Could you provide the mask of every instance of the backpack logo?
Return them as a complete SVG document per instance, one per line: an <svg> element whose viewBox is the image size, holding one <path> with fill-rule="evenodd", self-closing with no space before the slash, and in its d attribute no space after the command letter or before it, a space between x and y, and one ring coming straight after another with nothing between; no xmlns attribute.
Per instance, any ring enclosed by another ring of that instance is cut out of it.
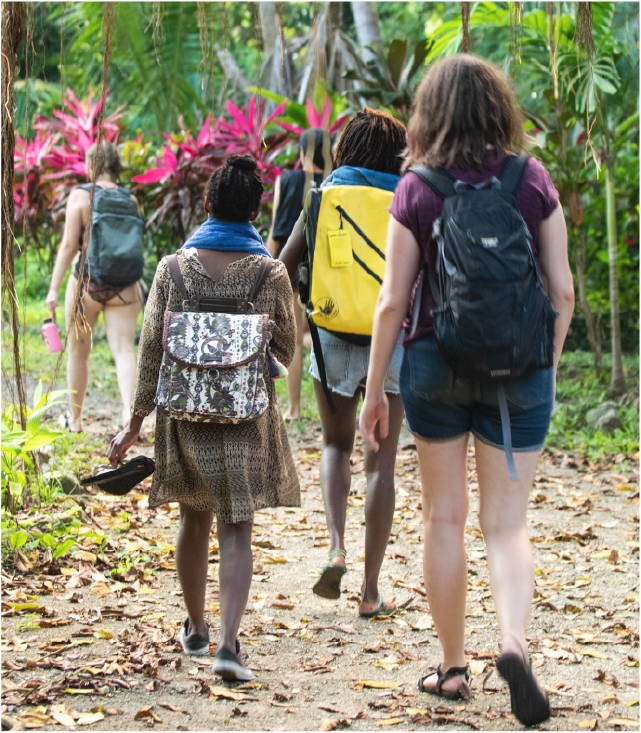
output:
<svg viewBox="0 0 641 733"><path fill-rule="evenodd" d="M338 316L339 312L338 308L334 300L331 297L327 296L320 299L317 304L317 310L321 312L326 318L332 319Z"/></svg>
<svg viewBox="0 0 641 733"><path fill-rule="evenodd" d="M480 237L480 241L483 247L488 248L495 248L498 246L499 240L497 237Z"/></svg>

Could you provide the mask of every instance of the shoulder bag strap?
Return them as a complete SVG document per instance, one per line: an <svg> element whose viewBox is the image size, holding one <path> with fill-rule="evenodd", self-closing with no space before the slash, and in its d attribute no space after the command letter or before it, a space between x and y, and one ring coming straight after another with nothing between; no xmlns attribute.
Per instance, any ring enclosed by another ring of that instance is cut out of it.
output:
<svg viewBox="0 0 641 733"><path fill-rule="evenodd" d="M456 192L454 186L455 180L445 169L434 169L421 165L409 167L408 170L416 174L422 180L442 199L454 195Z"/></svg>
<svg viewBox="0 0 641 733"><path fill-rule="evenodd" d="M177 255L173 254L166 257L166 259L169 269L170 274L175 284L182 296L184 300L189 300L189 296L184 281L178 262Z"/></svg>
<svg viewBox="0 0 641 733"><path fill-rule="evenodd" d="M253 286L251 291L248 297L248 301L253 304L268 275L272 268L272 260L264 257L262 261Z"/></svg>
<svg viewBox="0 0 641 733"><path fill-rule="evenodd" d="M528 156L521 154L517 156L513 155L507 156L502 169L499 179L501 182L501 190L506 193L513 193L519 185L528 161Z"/></svg>

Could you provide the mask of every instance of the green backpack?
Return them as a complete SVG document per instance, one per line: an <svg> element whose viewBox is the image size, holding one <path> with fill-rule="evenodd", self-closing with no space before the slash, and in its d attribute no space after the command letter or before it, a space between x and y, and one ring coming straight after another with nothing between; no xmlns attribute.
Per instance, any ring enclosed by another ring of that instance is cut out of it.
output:
<svg viewBox="0 0 641 733"><path fill-rule="evenodd" d="M89 246L87 258L91 280L100 285L109 286L125 287L136 282L142 277L144 264L143 247L143 237L144 221L140 214L135 200L125 188L106 189L96 185L95 189ZM91 192L92 184L86 184L79 187Z"/></svg>

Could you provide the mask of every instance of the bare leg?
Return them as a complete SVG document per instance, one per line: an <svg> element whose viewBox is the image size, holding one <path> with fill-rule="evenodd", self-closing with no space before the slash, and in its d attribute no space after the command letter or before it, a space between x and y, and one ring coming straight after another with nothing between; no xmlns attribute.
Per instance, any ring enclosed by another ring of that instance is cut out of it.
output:
<svg viewBox="0 0 641 733"><path fill-rule="evenodd" d="M399 396L388 393L389 407L389 432L387 438L381 441L379 451L366 450L365 468L367 477L367 491L365 507L365 563L362 596L359 613L370 613L375 609L379 601L378 579L391 531L395 504L394 472L399 435L403 417L403 407Z"/></svg>
<svg viewBox="0 0 641 733"><path fill-rule="evenodd" d="M219 647L227 647L230 651L235 652L235 644L242 616L246 608L253 572L253 559L251 547L252 522L248 521L235 524L226 524L218 520L217 528L220 552L219 565L219 576L221 623L221 630Z"/></svg>
<svg viewBox="0 0 641 733"><path fill-rule="evenodd" d="M81 316L77 315L75 323L72 321L76 297L77 279L71 274L68 279L65 295L65 326L68 334L67 345L68 354L67 359L67 387L71 391L69 397L69 406L71 418L71 430L81 432L82 428L82 412L87 389L89 374L89 358L92 346L92 333L103 305L93 300L85 293L82 298L82 308L86 323L83 328Z"/></svg>
<svg viewBox="0 0 641 733"><path fill-rule="evenodd" d="M303 333L305 317L304 308L296 294L294 297L294 310L296 322L296 345L292 361L288 368L287 384L288 396L288 410L286 415L286 419L298 419L300 415L301 388L303 364Z"/></svg>
<svg viewBox="0 0 641 733"><path fill-rule="evenodd" d="M533 595L533 569L531 551L526 522L528 495L533 483L539 452L515 452L514 456L518 478L517 482L510 480L503 451L476 439L475 448L480 491L480 521L486 544L491 584L500 630L502 651L523 654L527 651L525 632Z"/></svg>
<svg viewBox="0 0 641 733"><path fill-rule="evenodd" d="M465 667L464 639L467 572L464 533L468 509L466 462L468 433L448 441L429 441L416 438L423 493L423 513L425 529L423 562L425 583L430 608L443 653L441 668L443 672L452 667ZM443 682L443 690L457 690L464 679L460 675ZM436 675L425 680L424 687L430 692L436 688Z"/></svg>
<svg viewBox="0 0 641 733"><path fill-rule="evenodd" d="M320 480L330 541L330 552L345 549L344 544L345 517L349 492L351 483L350 458L353 446L356 424L356 412L359 396L348 397L333 393L332 397L336 410L335 414L331 411L319 381L314 379L314 388L318 405L323 433L323 447L320 468ZM331 559L331 564L345 566L345 558L339 555Z"/></svg>
<svg viewBox="0 0 641 733"><path fill-rule="evenodd" d="M129 418L134 394L136 377L136 358L134 348L137 318L142 306L140 295L140 287L137 283L120 292L127 304L123 303L118 297L113 299L106 304L104 314L107 339L115 360L118 384L122 403L121 421L124 426Z"/></svg>
<svg viewBox="0 0 641 733"><path fill-rule="evenodd" d="M204 619L204 611L207 577L209 538L213 515L210 511L196 511L181 503L180 508L181 521L176 546L176 565L190 624L190 631L203 635L207 635L207 626Z"/></svg>

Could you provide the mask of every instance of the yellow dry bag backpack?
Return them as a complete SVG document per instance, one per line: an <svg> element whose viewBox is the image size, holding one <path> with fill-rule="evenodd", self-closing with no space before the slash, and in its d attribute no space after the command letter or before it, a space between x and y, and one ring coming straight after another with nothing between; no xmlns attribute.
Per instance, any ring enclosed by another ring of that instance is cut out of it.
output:
<svg viewBox="0 0 641 733"><path fill-rule="evenodd" d="M394 192L371 186L357 185L335 185L309 191L305 213L305 227L307 246L307 258L299 270L299 293L306 307L319 374L328 402L332 403L327 387L320 343L316 329L322 328L349 342L366 345L370 343L375 308L385 269L385 251L388 225L390 216L388 211Z"/></svg>
<svg viewBox="0 0 641 733"><path fill-rule="evenodd" d="M385 269L385 246L390 215L388 211L394 192L370 186L354 185L336 185L310 191L306 213L306 223L308 282L307 308L310 321L317 327L325 329L352 343L368 344L371 336L374 311Z"/></svg>

